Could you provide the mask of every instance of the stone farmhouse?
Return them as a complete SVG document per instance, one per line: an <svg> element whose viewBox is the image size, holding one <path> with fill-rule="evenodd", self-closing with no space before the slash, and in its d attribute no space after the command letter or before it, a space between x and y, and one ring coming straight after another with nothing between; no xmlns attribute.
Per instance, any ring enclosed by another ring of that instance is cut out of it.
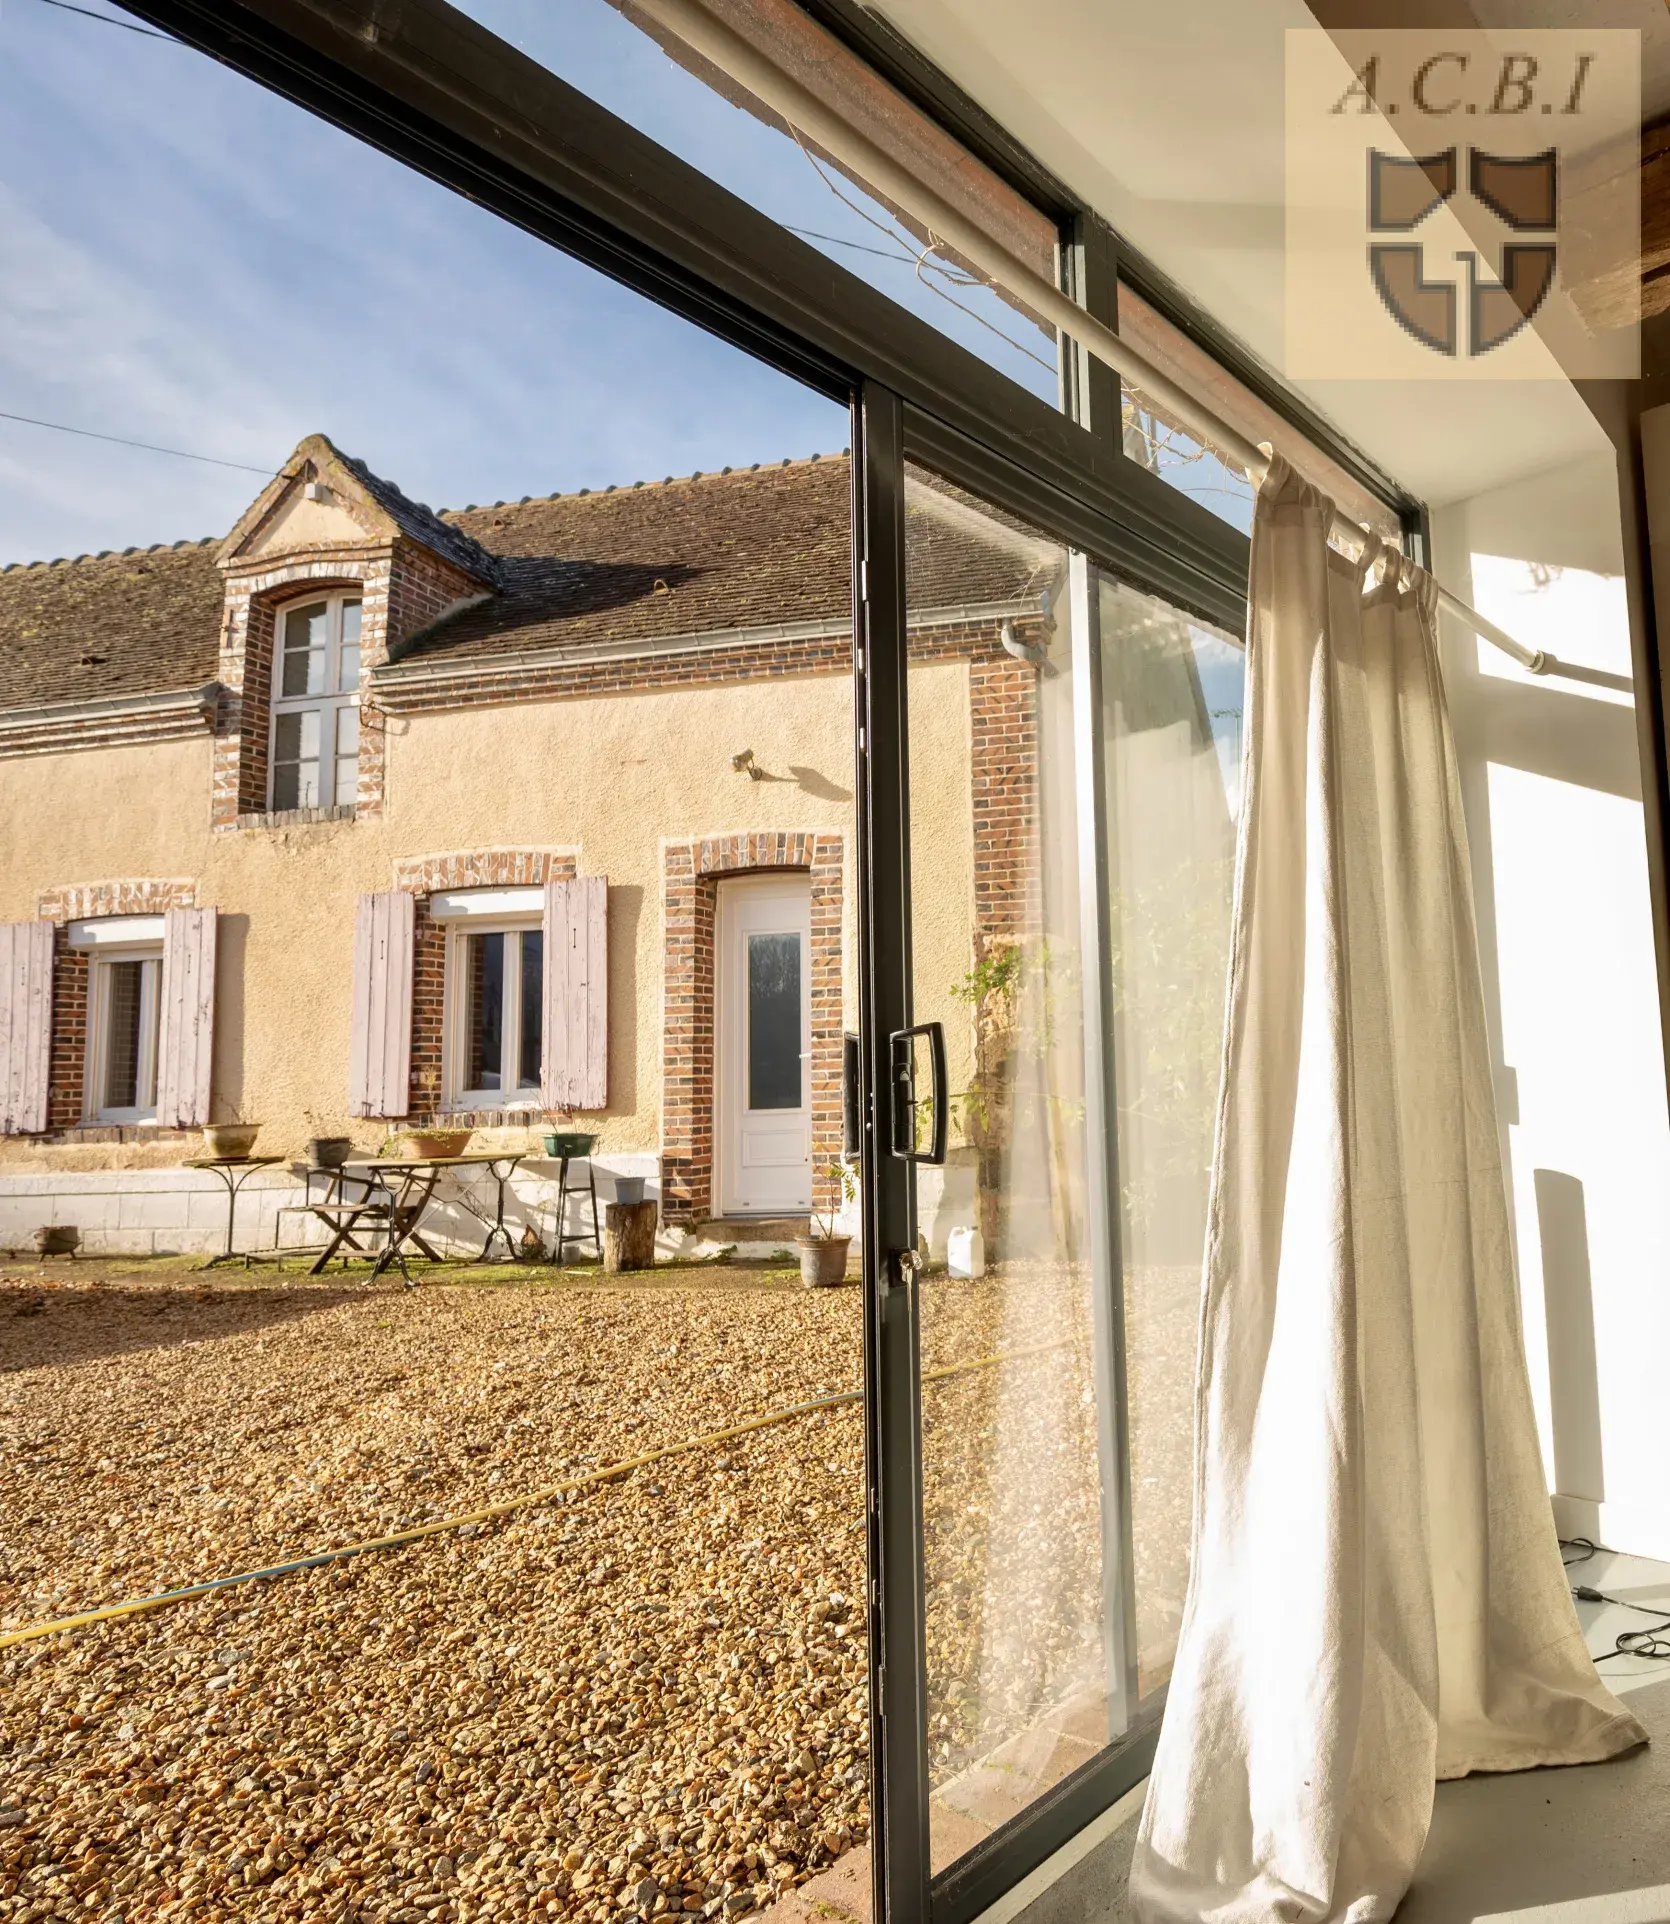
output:
<svg viewBox="0 0 1670 1924"><path fill-rule="evenodd" d="M844 455L435 513L316 435L304 440L225 538L7 567L0 578L0 1248L60 1218L106 1249L210 1247L225 1205L180 1166L211 1119L261 1122L260 1150L290 1155L311 1136L348 1133L364 1149L413 1124L471 1127L481 1143L533 1146L554 1117L597 1132L600 1168L645 1175L669 1225L799 1216L828 1193L841 1147L842 1032L854 1024L850 464ZM916 859L932 873L931 912L916 933L919 992L948 1023L957 1077L973 1074L973 1016L952 991L1034 916L1039 656L1059 582L1053 551L1002 528L923 476L910 493L910 649ZM262 1209L293 1198L278 1175Z"/></svg>

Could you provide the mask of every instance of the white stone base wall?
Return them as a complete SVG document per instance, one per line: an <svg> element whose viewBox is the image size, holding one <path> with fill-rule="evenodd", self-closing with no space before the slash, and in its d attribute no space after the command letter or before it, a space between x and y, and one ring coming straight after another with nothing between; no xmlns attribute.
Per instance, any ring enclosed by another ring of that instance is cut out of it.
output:
<svg viewBox="0 0 1670 1924"><path fill-rule="evenodd" d="M228 1204L225 1184L212 1173L184 1168L0 1175L0 1251L33 1253L35 1229L48 1225L75 1225L81 1232L81 1253L89 1256L214 1255L225 1249ZM235 1249L258 1254L323 1245L331 1232L319 1217L293 1211L303 1200L304 1184L281 1165L249 1176L238 1194ZM519 1167L507 1188L505 1218L515 1240L531 1222L549 1248L556 1229L557 1164L532 1156ZM423 1220L420 1231L443 1255L465 1256L481 1249L488 1227L453 1200L459 1178L447 1176ZM644 1177L644 1199L660 1200L660 1162L655 1154L623 1154L599 1159L596 1170L599 1227L617 1175ZM590 1229L589 1203L570 1192L565 1228L570 1237ZM473 1173L471 1196L490 1221L496 1188L484 1169ZM590 1254L593 1244L569 1243L569 1256ZM570 1178L584 1178L584 1165L571 1165ZM322 1197L323 1183L315 1177L313 1196Z"/></svg>

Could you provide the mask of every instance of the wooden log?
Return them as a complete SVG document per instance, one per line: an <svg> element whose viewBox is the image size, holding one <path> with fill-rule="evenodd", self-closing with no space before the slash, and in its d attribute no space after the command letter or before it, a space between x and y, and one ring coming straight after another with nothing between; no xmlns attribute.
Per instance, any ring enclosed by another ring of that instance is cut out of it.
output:
<svg viewBox="0 0 1670 1924"><path fill-rule="evenodd" d="M605 1272L612 1274L649 1268L653 1265L658 1205L653 1199L634 1204L611 1203L606 1205L603 1235L603 1265Z"/></svg>

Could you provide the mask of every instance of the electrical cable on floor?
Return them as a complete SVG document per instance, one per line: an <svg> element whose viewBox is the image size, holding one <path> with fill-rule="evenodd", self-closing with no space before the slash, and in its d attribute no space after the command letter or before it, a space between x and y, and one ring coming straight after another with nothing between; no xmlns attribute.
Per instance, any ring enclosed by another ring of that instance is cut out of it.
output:
<svg viewBox="0 0 1670 1924"><path fill-rule="evenodd" d="M1660 1619L1649 1628L1625 1631L1616 1637L1613 1649L1594 1657L1596 1664L1620 1656L1633 1656L1656 1660L1670 1660L1670 1611L1642 1605L1604 1593L1588 1585L1576 1585L1571 1592L1574 1600L1610 1605ZM1597 1555L1614 1553L1585 1536L1559 1540L1563 1564L1569 1569L1589 1561Z"/></svg>
<svg viewBox="0 0 1670 1924"><path fill-rule="evenodd" d="M0 1650L40 1638L151 1611L204 1596L224 1588L304 1571L373 1551L400 1548L449 1531L498 1520L521 1510L543 1505L567 1494L621 1478L636 1470L803 1416L861 1401L864 1391L857 1389L797 1404L631 1458L473 1511L267 1567L199 1583L0 1633ZM979 1358L921 1373L924 1384L1067 1347L1070 1338Z"/></svg>
<svg viewBox="0 0 1670 1924"><path fill-rule="evenodd" d="M1659 1619L1649 1628L1622 1631L1616 1638L1613 1649L1596 1656L1596 1663L1620 1656L1632 1656L1670 1661L1670 1611L1642 1605L1601 1592L1589 1586L1576 1586L1572 1593L1575 1599L1587 1602L1607 1604Z"/></svg>

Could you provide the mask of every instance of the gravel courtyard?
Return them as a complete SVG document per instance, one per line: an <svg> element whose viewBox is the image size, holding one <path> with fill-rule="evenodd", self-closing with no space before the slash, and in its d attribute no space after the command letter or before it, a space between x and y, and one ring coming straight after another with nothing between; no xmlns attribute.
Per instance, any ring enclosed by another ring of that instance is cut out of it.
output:
<svg viewBox="0 0 1670 1924"><path fill-rule="evenodd" d="M764 1906L868 1838L862 1414L852 1402L662 1462L498 1521L0 1652L0 1919L382 1919L736 1917ZM412 1291L278 1271L214 1274L160 1262L0 1271L0 1630L456 1515L806 1400L856 1389L861 1375L860 1291L804 1291L791 1271L737 1267L665 1271L615 1286L576 1272L451 1272ZM1089 1358L1080 1282L1015 1272L980 1284L925 1284L924 1368L956 1372L926 1388L931 1735L936 1783L1025 1726L1084 1672L1099 1576ZM1187 1499L1187 1282L1168 1278L1131 1300L1139 1616L1176 1610Z"/></svg>
<svg viewBox="0 0 1670 1924"><path fill-rule="evenodd" d="M852 1405L666 1463L506 1521L6 1651L0 1662L0 1918L609 1916L624 1909L739 1914L767 1901L867 1835L861 1417ZM858 1381L858 1291L805 1292L784 1273L735 1271L637 1287L430 1284L410 1293L264 1275L225 1283L159 1264L100 1284L63 1271L0 1281L0 1511L7 1519L0 1618L9 1627L454 1514Z"/></svg>

